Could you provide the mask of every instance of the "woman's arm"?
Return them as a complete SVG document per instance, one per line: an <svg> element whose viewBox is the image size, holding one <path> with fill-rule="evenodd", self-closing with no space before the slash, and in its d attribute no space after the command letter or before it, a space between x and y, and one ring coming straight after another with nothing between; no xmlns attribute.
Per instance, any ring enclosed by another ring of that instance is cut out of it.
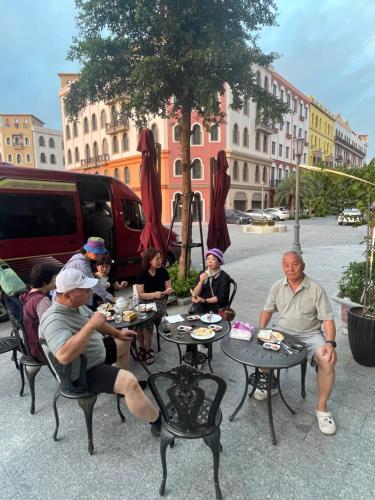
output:
<svg viewBox="0 0 375 500"><path fill-rule="evenodd" d="M140 299L145 300L156 299L162 298L163 294L164 293L159 291L155 292L152 292L148 293L144 292L144 284L138 284L136 285L137 289L137 292Z"/></svg>

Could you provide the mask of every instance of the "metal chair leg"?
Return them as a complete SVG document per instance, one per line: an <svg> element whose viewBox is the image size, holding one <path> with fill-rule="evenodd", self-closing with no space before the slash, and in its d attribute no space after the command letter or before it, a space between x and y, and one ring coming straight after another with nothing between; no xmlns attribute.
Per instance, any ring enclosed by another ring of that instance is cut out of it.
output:
<svg viewBox="0 0 375 500"><path fill-rule="evenodd" d="M214 469L214 480L216 499L218 500L222 500L222 494L219 483L219 479L218 475L219 471L220 453L220 432L218 428L215 432L203 438L205 443L211 450L213 455Z"/></svg>
<svg viewBox="0 0 375 500"><path fill-rule="evenodd" d="M120 418L123 424L125 422L125 418L124 414L123 414L121 409L120 402L122 395L118 394L117 395L117 406L118 412L120 416Z"/></svg>
<svg viewBox="0 0 375 500"><path fill-rule="evenodd" d="M25 380L24 373L24 366L22 362L20 362L20 366L19 368L21 380L21 388L19 394L22 397L24 393Z"/></svg>
<svg viewBox="0 0 375 500"><path fill-rule="evenodd" d="M174 437L172 436L162 427L160 442L160 453L162 465L163 476L161 484L159 490L159 494L164 497L167 475L166 452L169 445L174 446Z"/></svg>
<svg viewBox="0 0 375 500"><path fill-rule="evenodd" d="M180 366L182 362L182 356L181 349L179 344L177 344L179 355L179 362Z"/></svg>
<svg viewBox="0 0 375 500"><path fill-rule="evenodd" d="M96 395L89 398L82 399L78 399L78 403L84 412L85 416L87 430L88 436L88 450L90 455L92 455L94 451L93 438L92 426L93 412L93 408L97 399Z"/></svg>
<svg viewBox="0 0 375 500"><path fill-rule="evenodd" d="M30 389L31 397L31 402L30 413L33 414L35 413L35 378L41 368L41 366L30 366L26 365L25 368L26 374L28 381Z"/></svg>
<svg viewBox="0 0 375 500"><path fill-rule="evenodd" d="M14 348L13 351L12 357L12 361L14 361L15 365L17 370L19 370L19 365L17 357L17 348Z"/></svg>
<svg viewBox="0 0 375 500"><path fill-rule="evenodd" d="M301 395L304 399L306 397L305 382L306 373L307 369L307 359L305 359L301 364Z"/></svg>
<svg viewBox="0 0 375 500"><path fill-rule="evenodd" d="M55 417L56 427L55 425L55 430L53 436L54 441L57 441L57 436L59 425L59 420L57 408L57 401L60 396L60 392L58 388L55 394L53 402L53 408Z"/></svg>

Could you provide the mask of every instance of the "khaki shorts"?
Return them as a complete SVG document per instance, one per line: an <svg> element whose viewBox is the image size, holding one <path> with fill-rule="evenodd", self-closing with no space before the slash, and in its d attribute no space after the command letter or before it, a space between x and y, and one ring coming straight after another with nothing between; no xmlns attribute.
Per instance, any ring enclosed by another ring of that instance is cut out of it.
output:
<svg viewBox="0 0 375 500"><path fill-rule="evenodd" d="M302 333L289 330L279 326L272 327L272 329L282 332L284 332L292 338L297 343L302 343L306 345L308 349L308 354L307 356L313 366L315 366L312 359L315 352L317 348L326 344L326 340L321 330L311 331L312 332Z"/></svg>

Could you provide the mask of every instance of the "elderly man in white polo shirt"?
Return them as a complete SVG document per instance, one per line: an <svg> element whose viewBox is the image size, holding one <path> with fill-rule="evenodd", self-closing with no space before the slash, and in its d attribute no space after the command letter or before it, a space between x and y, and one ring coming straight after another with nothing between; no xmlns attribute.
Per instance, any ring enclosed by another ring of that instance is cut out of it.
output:
<svg viewBox="0 0 375 500"><path fill-rule="evenodd" d="M279 312L277 329L291 335L297 341L304 343L308 348L308 356L312 363L318 366L317 377L318 397L316 409L316 414L321 432L325 434L335 434L336 426L331 413L327 408L327 402L333 387L335 377L336 351L336 344L335 340L336 332L333 315L329 299L324 289L316 282L304 274L305 265L300 254L296 252L290 251L284 254L282 260L282 266L285 277L272 285L264 309L261 313L259 323L260 328L266 328L274 312ZM254 395L256 399L261 400L266 398L266 393L257 389ZM322 325L324 329L322 333Z"/></svg>

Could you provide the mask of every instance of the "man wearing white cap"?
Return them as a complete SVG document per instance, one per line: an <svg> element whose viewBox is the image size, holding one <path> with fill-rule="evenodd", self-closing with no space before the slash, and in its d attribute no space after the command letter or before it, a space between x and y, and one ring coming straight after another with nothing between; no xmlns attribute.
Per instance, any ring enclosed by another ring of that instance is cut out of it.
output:
<svg viewBox="0 0 375 500"><path fill-rule="evenodd" d="M77 269L65 269L58 274L56 280L56 300L41 318L39 330L39 336L45 339L52 352L61 364L72 364L71 378L73 382L79 378L80 354L84 354L87 359L87 384L90 390L96 393L123 394L129 409L135 416L151 423L151 433L156 436L160 434L160 414L143 392L135 376L127 370L129 357L130 343L136 332L125 328L118 330L107 323L105 316L98 312L93 312L85 305L92 288L97 285L98 280L87 276L81 271Z"/></svg>

